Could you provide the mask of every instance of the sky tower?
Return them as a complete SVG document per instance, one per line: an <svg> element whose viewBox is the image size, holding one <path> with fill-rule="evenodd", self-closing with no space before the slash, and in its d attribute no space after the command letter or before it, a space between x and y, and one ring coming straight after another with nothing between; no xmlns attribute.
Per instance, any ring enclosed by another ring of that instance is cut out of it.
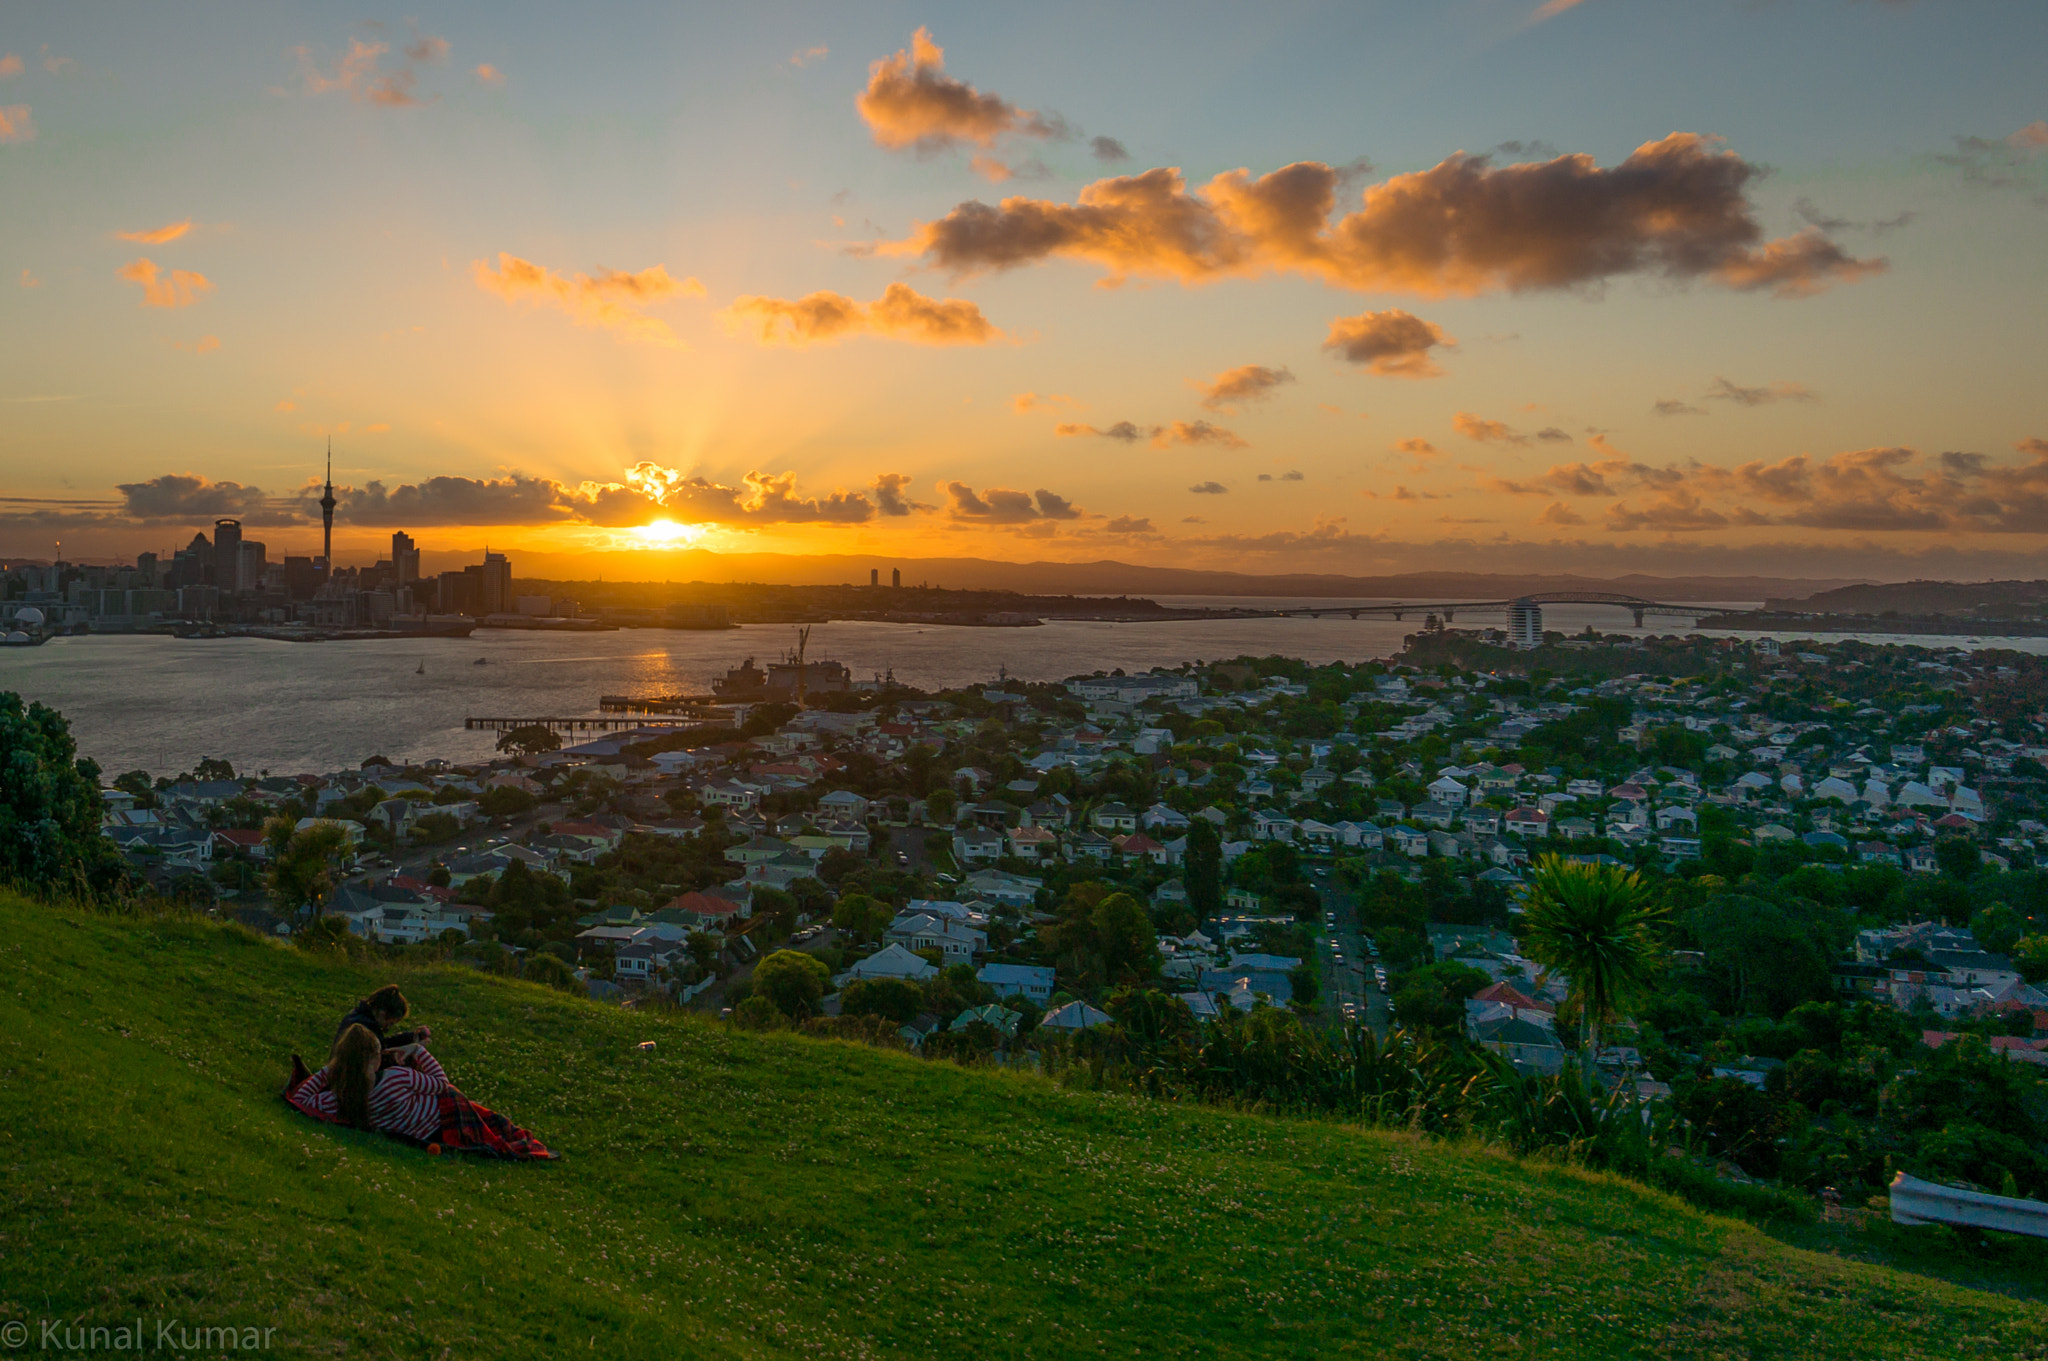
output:
<svg viewBox="0 0 2048 1361"><path fill-rule="evenodd" d="M336 502L332 482L331 435L327 442L327 472L324 494L320 501L323 517L323 563L329 572L333 571L332 552L332 527Z"/></svg>

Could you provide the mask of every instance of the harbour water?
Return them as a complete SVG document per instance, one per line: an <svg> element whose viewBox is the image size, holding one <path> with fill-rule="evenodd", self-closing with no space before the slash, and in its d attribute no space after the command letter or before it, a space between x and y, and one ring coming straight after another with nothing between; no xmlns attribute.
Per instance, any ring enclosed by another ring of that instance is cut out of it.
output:
<svg viewBox="0 0 2048 1361"><path fill-rule="evenodd" d="M82 750L111 774L138 767L160 776L187 770L203 757L226 758L241 772L295 773L352 767L367 758L476 760L493 752L496 735L462 727L470 715L576 716L596 713L600 694L706 693L712 680L750 656L766 661L795 647L793 627L755 625L718 632L639 630L577 634L479 630L472 638L306 644L247 639L185 640L154 636L65 637L36 648L0 649L0 685L65 713ZM1118 668L1130 671L1245 655L1287 655L1319 663L1392 657L1420 626L1422 607L1405 618L1275 618L1134 623L1063 621L1023 629L838 622L815 626L807 655L841 661L861 680L888 670L907 685L930 689L991 680L1000 672L1035 682ZM1683 633L1689 621L1652 619L1636 631L1626 613L1596 606L1546 606L1545 626L1573 633L1590 624L1606 633ZM1870 638L1934 646L1994 645L2048 653L2048 639ZM1173 605L1339 605L1340 601L1161 598ZM1489 614L1457 617L1459 627L1500 624Z"/></svg>

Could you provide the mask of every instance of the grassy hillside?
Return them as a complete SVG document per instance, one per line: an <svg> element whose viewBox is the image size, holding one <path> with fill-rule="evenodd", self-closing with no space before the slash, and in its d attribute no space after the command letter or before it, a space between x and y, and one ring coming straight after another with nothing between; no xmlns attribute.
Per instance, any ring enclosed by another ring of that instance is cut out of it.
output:
<svg viewBox="0 0 2048 1361"><path fill-rule="evenodd" d="M1042 1081L958 1070L865 1049L637 1015L447 968L397 971L454 1079L567 1153L552 1167L456 1161L304 1121L275 1098L289 1049L314 1057L348 1002L388 976L191 920L121 920L0 900L0 1318L270 1326L278 1353L383 1357L1072 1356L1842 1356L2034 1355L2048 1334L2042 1306L1804 1251L1625 1184L1381 1134L1064 1092Z"/></svg>

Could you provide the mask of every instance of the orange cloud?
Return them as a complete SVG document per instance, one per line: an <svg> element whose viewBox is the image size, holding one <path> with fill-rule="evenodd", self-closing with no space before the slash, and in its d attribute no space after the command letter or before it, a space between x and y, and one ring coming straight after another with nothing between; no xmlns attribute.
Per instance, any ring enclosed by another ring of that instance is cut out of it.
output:
<svg viewBox="0 0 2048 1361"><path fill-rule="evenodd" d="M26 143L34 140L38 134L33 121L30 106L26 104L0 105L0 143Z"/></svg>
<svg viewBox="0 0 2048 1361"><path fill-rule="evenodd" d="M501 86L505 84L507 78L500 69L489 63L483 63L474 68L474 74L481 83L491 86Z"/></svg>
<svg viewBox="0 0 2048 1361"><path fill-rule="evenodd" d="M1063 394L1044 394L1028 391L1014 396L1011 402L1012 410L1019 415L1042 410L1048 411L1081 405L1071 397Z"/></svg>
<svg viewBox="0 0 2048 1361"><path fill-rule="evenodd" d="M1817 394L1804 384L1787 381L1780 381L1761 386L1747 387L1736 385L1724 377L1717 377L1706 395L1709 400L1725 400L1748 408L1785 401L1800 402L1813 402L1819 400Z"/></svg>
<svg viewBox="0 0 2048 1361"><path fill-rule="evenodd" d="M481 289L498 294L509 302L532 301L560 307L578 324L607 327L635 339L668 346L679 344L666 322L644 315L641 308L686 296L701 296L706 290L694 276L676 280L660 263L633 274L600 267L596 275L564 275L501 251L495 271L481 261L472 262L473 277Z"/></svg>
<svg viewBox="0 0 2048 1361"><path fill-rule="evenodd" d="M1583 0L1545 0L1530 17L1529 23L1533 24L1542 22L1573 9L1585 1Z"/></svg>
<svg viewBox="0 0 2048 1361"><path fill-rule="evenodd" d="M212 291L214 285L200 273L182 270L161 271L154 262L144 256L116 270L117 277L140 285L143 290L143 307L177 308L192 305L200 294Z"/></svg>
<svg viewBox="0 0 2048 1361"><path fill-rule="evenodd" d="M831 343L848 336L865 334L935 345L982 345L1003 336L972 301L928 298L902 283L891 283L880 299L866 305L840 294L822 290L794 300L754 296L739 297L721 316L735 332L758 324L761 343L803 346L815 343Z"/></svg>
<svg viewBox="0 0 2048 1361"><path fill-rule="evenodd" d="M1457 432L1476 442L1501 442L1526 446L1530 441L1529 437L1516 432L1502 422L1483 418L1473 413L1461 411L1454 414L1452 425Z"/></svg>
<svg viewBox="0 0 2048 1361"><path fill-rule="evenodd" d="M178 239L186 235L191 229L191 221L187 219L154 229L131 232L114 232L117 239L150 244L164 244Z"/></svg>
<svg viewBox="0 0 2048 1361"><path fill-rule="evenodd" d="M0 57L0 78L12 77L21 74L24 69L23 59L17 54L9 53Z"/></svg>
<svg viewBox="0 0 2048 1361"><path fill-rule="evenodd" d="M1257 364L1245 364L1225 371L1208 381L1190 380L1191 385L1204 394L1200 405L1212 411L1233 413L1238 404L1266 399L1280 386L1296 381L1293 374L1284 367L1276 369Z"/></svg>
<svg viewBox="0 0 2048 1361"><path fill-rule="evenodd" d="M1398 308L1334 319L1322 348L1378 375L1411 378L1441 377L1443 370L1431 359L1431 348L1456 346L1455 340L1446 336L1439 327Z"/></svg>
<svg viewBox="0 0 2048 1361"><path fill-rule="evenodd" d="M179 350L197 354L204 354L219 350L221 342L217 336L208 335L193 341L181 341L173 342L173 348Z"/></svg>
<svg viewBox="0 0 2048 1361"><path fill-rule="evenodd" d="M1349 289L1438 296L1584 287L1620 275L1644 274L1796 296L1881 271L1885 262L1854 260L1816 229L1767 243L1745 193L1760 169L1698 134L1676 133L1639 147L1620 165L1603 170L1585 153L1496 167L1488 156L1457 153L1428 170L1399 175L1364 190L1360 209L1331 221L1342 169L1319 162L1298 162L1255 179L1244 169L1225 172L1191 193L1177 168L1159 168L1086 185L1073 205L1014 196L998 206L967 202L884 250L916 256L961 275L1064 257L1093 263L1117 279L1141 273L1190 282L1291 271Z"/></svg>
<svg viewBox="0 0 2048 1361"><path fill-rule="evenodd" d="M789 65L801 68L815 61L821 60L829 55L829 48L824 45L816 45L793 53L789 59Z"/></svg>
<svg viewBox="0 0 2048 1361"><path fill-rule="evenodd" d="M21 271L19 277L20 286L24 288L36 288L41 286L41 280L33 274L29 268L24 267Z"/></svg>
<svg viewBox="0 0 2048 1361"><path fill-rule="evenodd" d="M1177 420L1153 432L1151 442L1153 447L1162 449L1177 445L1213 445L1226 448L1244 448L1248 443L1233 432L1204 420L1188 421Z"/></svg>
<svg viewBox="0 0 2048 1361"><path fill-rule="evenodd" d="M932 39L928 29L920 27L913 36L910 47L871 64L868 86L856 97L856 107L879 145L892 149L916 148L927 153L966 143L988 150L1004 135L1015 134L1044 138L1065 135L1062 122L1018 107L995 94L977 91L972 85L944 75L944 52ZM1007 167L995 178L1007 178Z"/></svg>

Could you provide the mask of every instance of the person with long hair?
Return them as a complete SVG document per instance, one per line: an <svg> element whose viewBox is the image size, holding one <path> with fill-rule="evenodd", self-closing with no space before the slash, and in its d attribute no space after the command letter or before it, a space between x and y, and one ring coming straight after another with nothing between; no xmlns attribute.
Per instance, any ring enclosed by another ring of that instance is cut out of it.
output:
<svg viewBox="0 0 2048 1361"><path fill-rule="evenodd" d="M422 1045L413 1045L401 1058L389 1062L379 1036L365 1025L351 1024L337 1038L328 1063L288 1089L285 1098L299 1111L317 1120L376 1131L438 1151L471 1152L514 1160L552 1160L558 1156L532 1135L499 1114L470 1100L452 1085L436 1059Z"/></svg>

